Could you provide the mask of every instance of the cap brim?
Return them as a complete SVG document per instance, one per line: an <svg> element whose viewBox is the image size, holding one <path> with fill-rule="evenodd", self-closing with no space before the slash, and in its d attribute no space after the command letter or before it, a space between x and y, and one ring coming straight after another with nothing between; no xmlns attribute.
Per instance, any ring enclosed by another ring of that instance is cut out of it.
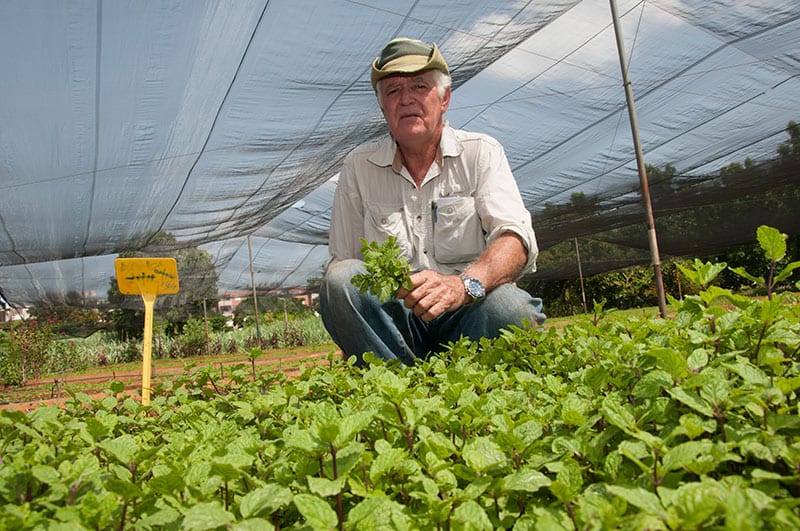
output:
<svg viewBox="0 0 800 531"><path fill-rule="evenodd" d="M449 70L443 57L434 42L432 54L429 58L421 55L407 55L395 58L384 65L383 68L378 68L379 57L375 59L372 64L371 81L373 89L377 91L377 83L382 79L391 75L402 74L411 74L433 69L438 69L449 75Z"/></svg>

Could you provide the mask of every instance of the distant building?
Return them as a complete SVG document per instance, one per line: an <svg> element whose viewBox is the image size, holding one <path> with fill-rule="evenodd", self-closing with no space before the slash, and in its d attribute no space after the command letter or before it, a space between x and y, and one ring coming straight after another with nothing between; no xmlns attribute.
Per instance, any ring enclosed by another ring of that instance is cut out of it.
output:
<svg viewBox="0 0 800 531"><path fill-rule="evenodd" d="M217 304L217 308L220 313L226 316L233 316L236 309L241 302L251 296L251 291L237 291L221 294Z"/></svg>
<svg viewBox="0 0 800 531"><path fill-rule="evenodd" d="M309 292L307 288L297 288L295 289L290 289L288 293L291 297L301 301L306 307L313 308L315 303L318 299L318 292Z"/></svg>
<svg viewBox="0 0 800 531"><path fill-rule="evenodd" d="M247 290L243 291L229 292L221 294L217 304L217 309L219 313L229 317L234 315L236 309L241 302L252 297L252 291ZM274 297L290 297L301 301L305 307L313 308L318 299L318 292L309 292L307 288L295 288L288 291L284 290L261 293L257 296Z"/></svg>
<svg viewBox="0 0 800 531"><path fill-rule="evenodd" d="M0 305L0 323L12 321L17 320L23 320L29 318L29 313L27 308L22 308L16 309L9 306L4 306Z"/></svg>

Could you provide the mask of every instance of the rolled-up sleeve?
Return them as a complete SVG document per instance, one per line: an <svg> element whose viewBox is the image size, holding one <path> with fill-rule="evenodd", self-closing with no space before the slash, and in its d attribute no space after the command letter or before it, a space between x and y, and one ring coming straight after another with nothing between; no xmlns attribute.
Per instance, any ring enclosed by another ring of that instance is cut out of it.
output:
<svg viewBox="0 0 800 531"><path fill-rule="evenodd" d="M343 163L333 200L329 238L330 262L353 258L361 258L360 239L364 232L363 226L364 222L363 205L354 175L354 167L351 157L347 157Z"/></svg>
<svg viewBox="0 0 800 531"><path fill-rule="evenodd" d="M527 250L527 261L522 274L535 271L538 248L530 214L523 202L520 193L503 148L497 141L484 142L477 161L479 177L476 198L476 207L480 215L488 244L503 233L511 232L517 234L523 242Z"/></svg>

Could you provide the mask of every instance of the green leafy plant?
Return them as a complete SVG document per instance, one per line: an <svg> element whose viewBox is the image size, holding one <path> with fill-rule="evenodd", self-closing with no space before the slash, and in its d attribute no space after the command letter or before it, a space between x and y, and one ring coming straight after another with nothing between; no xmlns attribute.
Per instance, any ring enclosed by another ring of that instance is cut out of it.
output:
<svg viewBox="0 0 800 531"><path fill-rule="evenodd" d="M181 333L175 337L170 349L169 356L173 358L183 358L210 354L210 348L204 320L196 318L189 318L186 322Z"/></svg>
<svg viewBox="0 0 800 531"><path fill-rule="evenodd" d="M96 400L76 392L63 409L45 406L27 414L8 410L0 412L0 441L4 461L0 471L0 528L19 529L79 524L91 528L289 528L526 529L603 529L798 528L800 524L800 422L797 417L800 367L795 361L800 343L800 308L753 299L714 316L716 325L690 300L677 305L674 320L641 316L611 319L605 312L557 330L510 329L494 340L454 342L446 353L412 366L394 366L373 360L364 368L341 362L307 369L298 377L275 384L274 376L262 373L254 380L250 366L232 367L223 380L211 366L160 384L147 411L114 383L107 397Z"/></svg>
<svg viewBox="0 0 800 531"><path fill-rule="evenodd" d="M361 237L362 249L366 272L355 275L352 279L352 284L358 288L362 294L369 292L377 297L383 303L396 296L398 290L402 287L409 290L414 289L410 277L410 264L401 254L401 250L394 236L389 236L383 243L373 242L369 243Z"/></svg>
<svg viewBox="0 0 800 531"><path fill-rule="evenodd" d="M257 377L256 367L255 363L257 359L263 356L264 350L258 347L250 347L247 352L247 358L250 363L251 369L252 378L254 381Z"/></svg>
<svg viewBox="0 0 800 531"><path fill-rule="evenodd" d="M764 225L757 228L757 239L766 259L769 263L769 269L763 277L757 277L748 272L742 267L731 268L732 271L752 282L765 287L768 299L772 298L774 287L789 278L794 270L800 267L800 261L790 262L778 271L778 265L786 256L787 247L786 243L787 235L772 227Z"/></svg>
<svg viewBox="0 0 800 531"><path fill-rule="evenodd" d="M48 359L48 351L53 343L57 338L51 322L30 319L21 321L12 322L8 328L7 344L0 352L0 376L4 385L24 385L28 379L39 377L46 366Z"/></svg>
<svg viewBox="0 0 800 531"><path fill-rule="evenodd" d="M158 383L149 408L125 394L122 384L112 383L107 396L97 399L75 392L62 408L43 406L29 413L0 410L0 529L84 528L103 529L540 529L800 529L800 306L794 293L778 293L772 300L728 295L722 305L705 292L674 302L674 318L662 319L654 314L622 316L595 304L594 318L548 329L511 327L495 339L458 340L439 355L410 366L385 363L366 353L364 368L344 361L310 367L291 379L261 372L255 379L248 364L229 368L223 376L210 366Z"/></svg>
<svg viewBox="0 0 800 531"><path fill-rule="evenodd" d="M695 258L691 264L687 265L676 263L676 266L688 280L704 290L708 289L711 284L717 277L727 266L725 262L718 263L704 262Z"/></svg>

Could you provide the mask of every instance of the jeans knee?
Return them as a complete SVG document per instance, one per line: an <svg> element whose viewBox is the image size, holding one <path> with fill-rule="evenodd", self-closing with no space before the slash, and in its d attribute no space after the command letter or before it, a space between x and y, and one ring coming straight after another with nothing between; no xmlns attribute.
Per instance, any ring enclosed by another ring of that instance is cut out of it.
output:
<svg viewBox="0 0 800 531"><path fill-rule="evenodd" d="M356 259L348 259L335 262L329 265L325 273L323 280L323 284L333 287L349 286L354 275L364 271L363 261Z"/></svg>
<svg viewBox="0 0 800 531"><path fill-rule="evenodd" d="M488 307L487 309L493 320L499 323L504 323L522 326L526 321L531 325L542 325L547 317L542 312L543 303L540 298L535 297L513 284L506 284L498 287L489 294L484 302Z"/></svg>

